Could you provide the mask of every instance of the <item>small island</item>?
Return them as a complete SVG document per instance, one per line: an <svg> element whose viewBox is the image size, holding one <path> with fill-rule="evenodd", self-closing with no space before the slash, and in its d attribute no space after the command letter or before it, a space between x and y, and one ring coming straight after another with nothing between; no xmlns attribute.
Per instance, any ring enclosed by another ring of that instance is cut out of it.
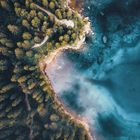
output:
<svg viewBox="0 0 140 140"><path fill-rule="evenodd" d="M5 140L77 140L87 140L92 139L87 124L79 118L67 110L59 100L52 87L49 79L45 72L45 69L49 63L53 62L53 60L58 53L66 49L72 49L76 50L81 48L85 40L86 35L90 32L90 24L87 18L83 17L76 11L71 9L68 4L68 1L62 0L1 0L0 3L0 58L0 120L0 139Z"/></svg>

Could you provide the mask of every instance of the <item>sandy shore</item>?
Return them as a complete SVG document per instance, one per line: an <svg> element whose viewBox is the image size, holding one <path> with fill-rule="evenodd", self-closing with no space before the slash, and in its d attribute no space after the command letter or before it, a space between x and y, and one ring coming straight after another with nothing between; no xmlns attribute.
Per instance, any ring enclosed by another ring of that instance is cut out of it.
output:
<svg viewBox="0 0 140 140"><path fill-rule="evenodd" d="M71 46L68 45L61 48L57 49L53 52L51 53L46 57L45 57L43 65L45 66L43 66L44 70L43 73L45 73L47 78L47 81L49 81L51 90L53 90L54 94L55 94L54 96L54 100L58 105L62 107L63 113L64 113L69 116L70 116L70 119L74 120L75 123L82 125L85 129L86 133L87 132L89 139L89 140L93 140L93 138L91 134L90 128L87 120L85 119L87 118L84 118L70 111L70 109L66 107L65 106L62 101L61 101L57 95L57 94L54 90L51 84L51 82L49 78L49 75L48 75L46 70L48 66L49 67L51 65L53 65L53 62L58 55L63 51L68 50L78 50L80 49L84 46L85 38L86 33L85 35L83 34L80 38L77 43ZM85 32L87 32L87 28L88 29L86 25L85 28L86 29Z"/></svg>
<svg viewBox="0 0 140 140"><path fill-rule="evenodd" d="M80 116L79 116L73 112L63 104L63 103L59 98L57 95L57 94L54 90L51 84L51 81L50 81L48 76L46 72L46 77L48 82L49 80L49 86L51 91L53 91L54 95L54 102L57 103L58 107L59 105L59 109L63 112L61 113L65 113L64 114L69 116L69 120L73 120L75 123L83 126L87 135L89 140L93 140L93 136L91 134L90 128L87 120L85 119L87 118L84 118Z"/></svg>
<svg viewBox="0 0 140 140"><path fill-rule="evenodd" d="M41 60L40 61L39 65L40 69L44 75L46 79L46 81L49 85L49 88L50 90L53 94L54 102L58 104L57 105L61 107L62 112L70 117L70 120L73 120L75 123L83 126L88 136L89 140L93 140L93 138L91 134L90 128L86 119L81 117L74 113L70 111L70 109L66 107L65 106L62 102L58 97L56 92L54 90L51 84L51 82L49 78L49 76L46 71L47 67L49 67L50 64L54 62L53 61L57 56L58 55L63 51L66 50L77 50L81 49L84 45L85 39L87 34L91 33L90 22L89 22L87 18L86 20L88 21L85 25L84 24L83 31L79 37L77 39L73 45L67 45L57 49L52 52L47 56L45 57ZM67 3L68 5L69 3L71 7L73 5L76 4L76 1L72 0L72 1L71 5L69 0L68 2L67 0ZM79 18L83 19L83 16L80 14L78 14ZM75 8L77 7L76 5Z"/></svg>

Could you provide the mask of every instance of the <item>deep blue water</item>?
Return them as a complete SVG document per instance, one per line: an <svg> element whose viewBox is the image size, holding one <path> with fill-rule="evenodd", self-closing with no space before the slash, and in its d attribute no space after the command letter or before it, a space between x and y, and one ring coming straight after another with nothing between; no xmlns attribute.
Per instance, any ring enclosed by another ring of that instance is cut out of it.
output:
<svg viewBox="0 0 140 140"><path fill-rule="evenodd" d="M62 56L57 58L58 64L62 67L58 70L53 69L53 76L50 77L54 80L55 76L54 88L57 90L59 98L73 111L87 118L89 121L90 126L95 139L100 140L140 140L140 0L85 0L84 14L89 17L92 25L92 29L95 34L86 38L86 47L81 50L77 52L73 51L63 53Z"/></svg>

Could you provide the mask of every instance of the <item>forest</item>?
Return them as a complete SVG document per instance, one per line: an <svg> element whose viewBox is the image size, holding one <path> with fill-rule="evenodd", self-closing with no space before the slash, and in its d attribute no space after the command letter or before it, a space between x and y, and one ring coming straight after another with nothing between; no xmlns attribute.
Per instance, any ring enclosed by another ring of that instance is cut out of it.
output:
<svg viewBox="0 0 140 140"><path fill-rule="evenodd" d="M65 0L1 0L0 3L0 140L89 140L88 136L83 126L77 123L67 115L59 104L54 100L55 94L51 86L47 77L42 72L39 65L40 61L51 52L59 48L68 44L73 44L81 33L84 25L84 20L79 19L77 12L73 11L69 7L65 5ZM74 23L74 27L66 24L65 25L65 21L70 21Z"/></svg>

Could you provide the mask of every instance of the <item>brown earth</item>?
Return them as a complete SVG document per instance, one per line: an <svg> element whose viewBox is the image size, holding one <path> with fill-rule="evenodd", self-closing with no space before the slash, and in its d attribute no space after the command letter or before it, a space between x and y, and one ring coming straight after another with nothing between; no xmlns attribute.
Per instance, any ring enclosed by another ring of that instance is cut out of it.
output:
<svg viewBox="0 0 140 140"><path fill-rule="evenodd" d="M70 0L69 5L71 8L79 12L83 11L82 10L83 2L84 4L83 0Z"/></svg>

